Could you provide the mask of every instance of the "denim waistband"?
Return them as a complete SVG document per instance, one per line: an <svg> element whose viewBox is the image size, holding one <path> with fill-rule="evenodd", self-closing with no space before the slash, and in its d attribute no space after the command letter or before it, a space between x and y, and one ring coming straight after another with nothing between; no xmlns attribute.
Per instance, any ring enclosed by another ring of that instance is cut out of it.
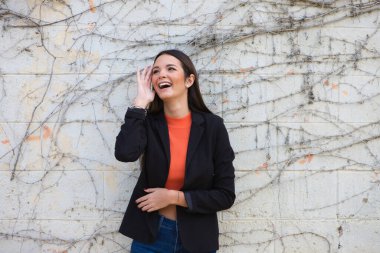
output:
<svg viewBox="0 0 380 253"><path fill-rule="evenodd" d="M160 219L159 222L159 228L162 228L160 227L167 229L173 230L177 230L177 222L176 220L172 220L165 217L159 214Z"/></svg>

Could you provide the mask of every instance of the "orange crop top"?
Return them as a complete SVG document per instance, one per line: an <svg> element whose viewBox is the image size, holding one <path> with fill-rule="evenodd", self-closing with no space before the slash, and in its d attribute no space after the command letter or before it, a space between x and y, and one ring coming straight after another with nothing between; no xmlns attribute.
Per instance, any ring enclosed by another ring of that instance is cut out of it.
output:
<svg viewBox="0 0 380 253"><path fill-rule="evenodd" d="M165 186L165 188L173 190L180 190L184 184L185 170L187 150L190 132L191 124L191 113L182 118L172 118L166 115L165 116L168 125L170 145L170 164L168 177Z"/></svg>

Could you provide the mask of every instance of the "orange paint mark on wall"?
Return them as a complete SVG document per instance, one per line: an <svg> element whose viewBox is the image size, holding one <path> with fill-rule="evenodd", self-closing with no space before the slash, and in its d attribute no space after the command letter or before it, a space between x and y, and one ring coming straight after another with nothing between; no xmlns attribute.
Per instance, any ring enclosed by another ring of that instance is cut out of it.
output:
<svg viewBox="0 0 380 253"><path fill-rule="evenodd" d="M302 165L306 163L310 163L313 159L314 154L313 156L313 154L309 154L305 156L305 158L299 160L298 163Z"/></svg>
<svg viewBox="0 0 380 253"><path fill-rule="evenodd" d="M7 139L3 140L0 142L3 144L9 144L11 142Z"/></svg>
<svg viewBox="0 0 380 253"><path fill-rule="evenodd" d="M261 170L264 169L268 169L269 165L267 162L264 162L264 163L260 165L260 166L255 169L255 173L258 174L260 174Z"/></svg>
<svg viewBox="0 0 380 253"><path fill-rule="evenodd" d="M307 162L310 163L311 162L313 158L313 154L308 154L306 157Z"/></svg>
<svg viewBox="0 0 380 253"><path fill-rule="evenodd" d="M48 249L48 251L51 251L53 253L68 253L68 250L62 250L64 251L53 249Z"/></svg>
<svg viewBox="0 0 380 253"><path fill-rule="evenodd" d="M293 70L289 70L289 72L288 70L286 74L289 75L294 75L295 73L295 71Z"/></svg>
<svg viewBox="0 0 380 253"><path fill-rule="evenodd" d="M49 127L45 126L43 128L43 139L45 139L45 140L51 136L51 129Z"/></svg>
<svg viewBox="0 0 380 253"><path fill-rule="evenodd" d="M27 141L36 141L40 140L40 137L35 135L31 135L27 137L26 140Z"/></svg>
<svg viewBox="0 0 380 253"><path fill-rule="evenodd" d="M240 68L240 72L244 73L247 72L254 70L254 69L253 65L252 67L242 68Z"/></svg>
<svg viewBox="0 0 380 253"><path fill-rule="evenodd" d="M349 93L347 93L349 92L345 90L342 92L344 96L348 96Z"/></svg>
<svg viewBox="0 0 380 253"><path fill-rule="evenodd" d="M325 86L329 86L329 81L328 80L324 80L323 83Z"/></svg>
<svg viewBox="0 0 380 253"><path fill-rule="evenodd" d="M47 139L51 136L51 132L52 132L50 128L46 126L43 126L43 132L42 137L45 141ZM37 141L41 140L41 137L38 135L31 135L26 138L26 141Z"/></svg>
<svg viewBox="0 0 380 253"><path fill-rule="evenodd" d="M338 88L338 84L334 83L332 85L332 89L337 90Z"/></svg>
<svg viewBox="0 0 380 253"><path fill-rule="evenodd" d="M90 11L93 13L97 12L96 11L96 7L94 5L94 1L93 0L89 0Z"/></svg>

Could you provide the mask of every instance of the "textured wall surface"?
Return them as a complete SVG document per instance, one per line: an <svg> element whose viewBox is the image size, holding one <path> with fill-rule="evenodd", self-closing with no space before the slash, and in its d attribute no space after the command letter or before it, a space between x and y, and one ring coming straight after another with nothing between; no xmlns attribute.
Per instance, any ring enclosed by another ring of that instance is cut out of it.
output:
<svg viewBox="0 0 380 253"><path fill-rule="evenodd" d="M200 73L202 91L210 108L225 119L235 153L237 201L232 209L220 213L220 252L317 253L333 252L380 253L380 1L304 0L273 1L187 0L164 1L152 0L0 0L0 252L45 252L50 253L93 252L129 252L130 239L116 233L138 174L138 163L126 164L116 161L113 155L114 142L126 110L136 93L135 70L152 62L152 57L161 50L174 47L188 52Z"/></svg>

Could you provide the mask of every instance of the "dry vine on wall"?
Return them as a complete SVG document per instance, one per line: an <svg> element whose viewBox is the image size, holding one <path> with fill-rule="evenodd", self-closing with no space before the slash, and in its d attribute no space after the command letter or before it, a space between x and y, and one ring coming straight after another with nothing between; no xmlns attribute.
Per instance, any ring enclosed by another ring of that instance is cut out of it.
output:
<svg viewBox="0 0 380 253"><path fill-rule="evenodd" d="M0 249L9 252L127 252L131 240L116 233L138 174L138 164L118 163L113 156L114 141L127 108L136 93L135 70L151 63L156 52L169 48L179 48L190 55L200 73L201 87L208 106L225 120L235 152L237 200L232 209L220 213L220 252L378 252L380 228L380 60L380 1L307 0L303 1L220 1L180 0L176 1L76 0L32 0L24 1L2 0L0 4L1 41L0 48Z"/></svg>

